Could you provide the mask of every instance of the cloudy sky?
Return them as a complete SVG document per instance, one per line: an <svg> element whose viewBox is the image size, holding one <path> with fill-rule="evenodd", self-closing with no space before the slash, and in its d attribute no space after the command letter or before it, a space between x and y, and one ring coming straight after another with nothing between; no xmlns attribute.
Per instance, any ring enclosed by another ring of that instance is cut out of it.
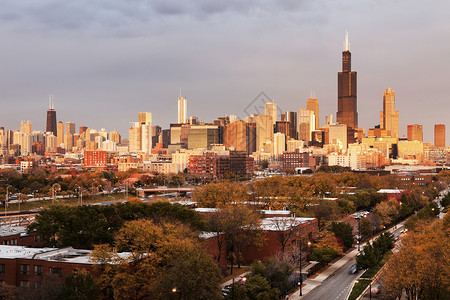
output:
<svg viewBox="0 0 450 300"><path fill-rule="evenodd" d="M180 89L188 101L188 114L210 122L218 116L234 114L243 117L253 109L249 106L257 95L263 92L273 99L283 111L298 110L313 92L319 100L321 125L328 114L337 115L337 73L340 69L345 31L349 32L352 66L358 73L358 98L359 126L367 129L378 124L383 92L388 86L396 91L396 107L400 112L400 135L406 135L406 124L423 123L425 140L432 143L434 123L443 123L450 127L447 116L450 112L450 2L446 0L423 1L413 0L359 0L347 1L317 0L256 1L156 0L3 0L0 9L0 125L8 129L20 129L20 120L32 120L34 130L44 130L49 93L54 93L58 121L71 121L97 129L118 130L124 137L128 136L129 122L136 121L138 111L152 111L154 123L166 127L177 120L177 99Z"/></svg>

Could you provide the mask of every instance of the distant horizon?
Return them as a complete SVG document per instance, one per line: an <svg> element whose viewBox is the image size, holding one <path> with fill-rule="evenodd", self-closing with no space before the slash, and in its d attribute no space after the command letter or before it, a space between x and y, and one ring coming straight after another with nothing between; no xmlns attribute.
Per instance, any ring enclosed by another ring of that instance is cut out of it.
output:
<svg viewBox="0 0 450 300"><path fill-rule="evenodd" d="M0 100L3 105L0 116L0 126L13 130L19 129L21 120L32 120L33 130L45 130L48 95L53 93L58 121L71 121L80 126L119 132L124 138L128 137L129 123L137 121L137 112L152 112L153 124L166 128L177 121L177 99L181 88L183 97L187 98L187 116L196 116L206 122L211 122L219 116L236 115L242 120L248 105L263 91L284 111L299 111L313 91L319 101L320 125L324 124L325 116L331 114L336 121L337 103L337 74L341 69L341 56L344 49L345 31L349 32L350 50L352 54L352 69L358 72L358 104L359 126L367 130L378 125L383 93L389 87L396 92L396 108L399 112L400 136L406 136L407 124L423 124L425 142L434 143L434 124L445 124L450 110L449 98L450 42L443 37L450 35L450 23L446 15L450 5L447 1L437 0L431 5L416 0L391 2L349 0L345 4L328 1L313 1L245 3L231 1L224 3L200 3L188 0L182 3L167 1L108 3L97 1L67 4L52 0L32 5L17 0L5 3L0 14L0 35L4 45L0 59ZM450 133L447 129L446 140L450 140Z"/></svg>

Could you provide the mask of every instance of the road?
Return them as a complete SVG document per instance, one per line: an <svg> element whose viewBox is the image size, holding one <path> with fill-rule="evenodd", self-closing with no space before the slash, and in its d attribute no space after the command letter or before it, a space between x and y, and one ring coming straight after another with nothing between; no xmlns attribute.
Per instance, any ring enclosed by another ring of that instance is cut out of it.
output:
<svg viewBox="0 0 450 300"><path fill-rule="evenodd" d="M355 279L360 275L359 273L351 274L349 272L350 267L355 263L355 259L353 258L334 274L324 281L321 286L312 291L302 298L306 300L318 300L322 299L337 300L345 300L349 289L350 289Z"/></svg>
<svg viewBox="0 0 450 300"><path fill-rule="evenodd" d="M352 259L341 268L332 276L328 278L317 288L306 295L301 299L310 300L318 300L322 299L337 300L345 300L354 282L364 271L359 271L359 273L354 274L350 274L349 270L352 265L356 263L355 259ZM399 236L404 227L403 222L396 226L396 230L392 228L388 230L395 235ZM365 246L363 244L361 247Z"/></svg>

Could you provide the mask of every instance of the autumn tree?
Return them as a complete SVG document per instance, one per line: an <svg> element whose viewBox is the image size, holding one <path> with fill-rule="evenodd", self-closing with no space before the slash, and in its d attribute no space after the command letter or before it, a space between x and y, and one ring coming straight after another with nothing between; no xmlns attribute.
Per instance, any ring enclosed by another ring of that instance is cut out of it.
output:
<svg viewBox="0 0 450 300"><path fill-rule="evenodd" d="M150 220L129 221L122 227L115 237L114 250L107 245L97 246L93 253L93 258L100 273L99 286L104 291L112 287L116 299L132 299L155 298L159 295L167 295L166 291L160 289L164 287L180 287L179 293L183 299L209 299L216 298L219 292L218 279L220 275L220 271L205 252L200 249L196 233L186 226L180 223L168 223L156 225ZM188 282L183 273L190 269ZM166 272L170 276L166 278L161 277L162 272ZM190 288L186 284L195 282L195 286ZM180 263L180 265L174 265L174 261ZM129 254L118 254L125 251Z"/></svg>
<svg viewBox="0 0 450 300"><path fill-rule="evenodd" d="M211 207L211 208L225 205L230 204L234 202L243 202L248 200L248 190L246 186L240 183L232 181L223 181L225 182L212 183L202 186L194 190L193 195L193 201L197 202L203 207Z"/></svg>
<svg viewBox="0 0 450 300"><path fill-rule="evenodd" d="M237 205L229 205L221 208L209 218L211 227L216 233L221 232L226 236L228 253L231 266L231 274L236 260L240 268L241 261L241 253L244 248L252 244L255 245L261 245L263 242L263 236L261 230L261 216L259 212L247 206Z"/></svg>
<svg viewBox="0 0 450 300"><path fill-rule="evenodd" d="M428 221L422 220L422 225L417 227L417 231L408 233L402 240L402 242L399 246L399 251L395 253L386 265L385 271L382 276L382 280L385 288L391 297L398 297L404 293L411 299L447 299L450 295L450 255L448 251L448 247L450 240L448 221L450 219L447 215L442 221Z"/></svg>

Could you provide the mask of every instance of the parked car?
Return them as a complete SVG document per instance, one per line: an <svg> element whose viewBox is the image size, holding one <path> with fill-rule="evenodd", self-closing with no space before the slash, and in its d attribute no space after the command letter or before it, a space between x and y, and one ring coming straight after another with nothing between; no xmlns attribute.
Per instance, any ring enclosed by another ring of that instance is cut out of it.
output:
<svg viewBox="0 0 450 300"><path fill-rule="evenodd" d="M351 274L353 274L358 272L358 269L356 264L354 264L350 267L349 272Z"/></svg>

